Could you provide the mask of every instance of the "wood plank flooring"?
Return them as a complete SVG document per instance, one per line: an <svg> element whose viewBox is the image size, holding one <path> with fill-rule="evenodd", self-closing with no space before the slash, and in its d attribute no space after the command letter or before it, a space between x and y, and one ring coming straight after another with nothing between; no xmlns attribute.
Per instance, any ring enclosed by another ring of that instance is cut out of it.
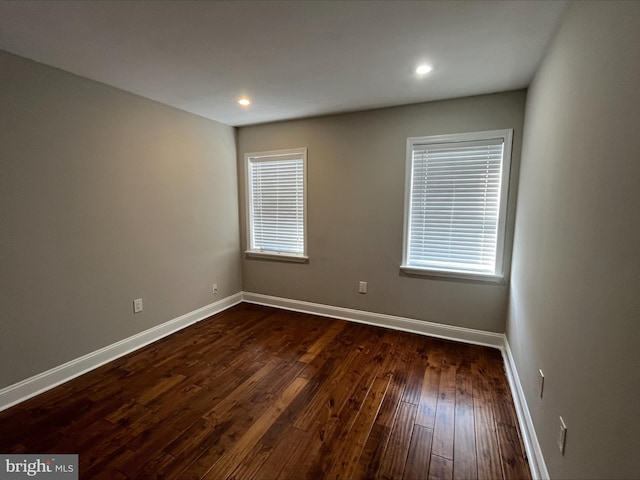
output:
<svg viewBox="0 0 640 480"><path fill-rule="evenodd" d="M0 453L79 453L81 479L351 479L531 479L499 350L491 349L249 304L241 304L0 413Z"/></svg>

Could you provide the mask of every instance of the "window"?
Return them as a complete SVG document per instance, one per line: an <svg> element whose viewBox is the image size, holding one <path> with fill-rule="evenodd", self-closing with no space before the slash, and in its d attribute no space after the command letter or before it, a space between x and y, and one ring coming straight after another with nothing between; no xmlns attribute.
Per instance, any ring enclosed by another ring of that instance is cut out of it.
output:
<svg viewBox="0 0 640 480"><path fill-rule="evenodd" d="M411 273L495 281L503 279L503 256L507 199L511 151L512 129L462 134L407 138L407 147L404 245L402 269Z"/></svg>
<svg viewBox="0 0 640 480"><path fill-rule="evenodd" d="M248 255L303 262L307 260L306 235L306 149L299 149L245 154L248 200Z"/></svg>

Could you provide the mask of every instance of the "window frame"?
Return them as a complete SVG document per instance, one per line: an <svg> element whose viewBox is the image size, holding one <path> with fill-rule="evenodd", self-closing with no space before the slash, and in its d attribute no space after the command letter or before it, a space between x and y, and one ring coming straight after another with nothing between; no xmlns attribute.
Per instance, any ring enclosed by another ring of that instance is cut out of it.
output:
<svg viewBox="0 0 640 480"><path fill-rule="evenodd" d="M406 150L405 177L405 194L402 262L400 269L409 274L493 283L504 283L506 275L505 268L505 255L507 235L507 223L512 155L513 129L496 130L415 137L407 137ZM410 223L412 191L413 153L415 145L421 145L493 140L494 139L503 139L503 151L501 167L500 202L498 208L498 219L496 235L495 273L472 272L456 270L440 270L436 268L412 265L408 264Z"/></svg>
<svg viewBox="0 0 640 480"><path fill-rule="evenodd" d="M308 255L307 242L308 238L307 221L307 147L299 148L269 151L248 153L245 153L245 185L246 215L246 237L247 247L244 253L250 257L262 258L274 260L303 263L308 261ZM251 171L250 167L252 160L257 159L262 162L275 161L287 156L300 156L302 159L303 179L302 184L303 192L302 196L303 206L303 252L299 254L290 252L282 252L275 250L262 250L253 248L254 217L253 198L253 191L251 179Z"/></svg>

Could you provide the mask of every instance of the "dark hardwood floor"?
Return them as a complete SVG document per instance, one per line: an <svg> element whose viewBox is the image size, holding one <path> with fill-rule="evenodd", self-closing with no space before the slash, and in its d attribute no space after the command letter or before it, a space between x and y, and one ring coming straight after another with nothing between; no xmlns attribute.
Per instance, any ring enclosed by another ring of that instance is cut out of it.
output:
<svg viewBox="0 0 640 480"><path fill-rule="evenodd" d="M496 479L531 478L501 357L498 350L248 304L241 304L7 410L0 412L0 453L79 453L80 479L322 479L326 478L437 479Z"/></svg>

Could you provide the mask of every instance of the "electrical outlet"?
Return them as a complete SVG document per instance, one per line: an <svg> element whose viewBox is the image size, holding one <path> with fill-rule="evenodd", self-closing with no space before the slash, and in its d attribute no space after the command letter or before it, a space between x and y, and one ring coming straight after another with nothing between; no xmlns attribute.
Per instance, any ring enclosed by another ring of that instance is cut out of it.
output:
<svg viewBox="0 0 640 480"><path fill-rule="evenodd" d="M363 281L360 281L359 284L359 293L364 294L368 293L367 292L367 282Z"/></svg>
<svg viewBox="0 0 640 480"><path fill-rule="evenodd" d="M538 388L538 390L540 398L544 397L543 396L544 386L544 374L542 370L540 369L539 368Z"/></svg>
<svg viewBox="0 0 640 480"><path fill-rule="evenodd" d="M566 425L562 417L559 417L560 423L560 428L557 441L558 446L562 455L564 455L566 441L567 429Z"/></svg>
<svg viewBox="0 0 640 480"><path fill-rule="evenodd" d="M212 292L214 295L218 293L218 288L217 284L213 284L212 287Z"/></svg>
<svg viewBox="0 0 640 480"><path fill-rule="evenodd" d="M141 298L137 299L136 298L133 302L133 307L134 313L138 313L142 311L143 309L143 302Z"/></svg>

